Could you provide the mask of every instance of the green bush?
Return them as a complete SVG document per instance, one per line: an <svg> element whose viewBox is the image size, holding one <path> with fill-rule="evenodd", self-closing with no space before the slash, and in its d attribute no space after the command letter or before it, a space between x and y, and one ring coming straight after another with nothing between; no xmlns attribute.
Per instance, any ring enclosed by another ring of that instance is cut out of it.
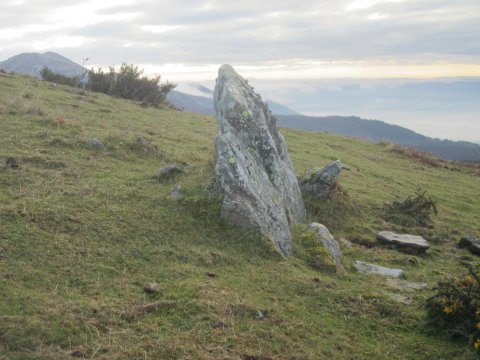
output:
<svg viewBox="0 0 480 360"><path fill-rule="evenodd" d="M70 77L57 73L53 72L52 70L47 67L43 67L40 73L42 80L52 82L61 85L66 85L74 87L74 86L78 86L81 82L79 77Z"/></svg>
<svg viewBox="0 0 480 360"><path fill-rule="evenodd" d="M87 88L92 91L105 93L109 95L141 102L150 105L158 107L161 103L166 103L166 95L176 86L171 82L164 83L160 83L160 76L149 78L143 75L143 71L136 66L123 63L117 73L113 67L110 67L108 72L105 72L101 69L95 70L93 69L88 72L88 79Z"/></svg>
<svg viewBox="0 0 480 360"><path fill-rule="evenodd" d="M470 273L459 278L453 278L444 280L438 283L435 295L427 300L427 308L430 316L435 324L444 329L452 336L462 336L467 337L476 350L480 350L480 280L477 274L471 269Z"/></svg>
<svg viewBox="0 0 480 360"><path fill-rule="evenodd" d="M160 83L160 76L149 78L143 75L143 71L137 66L130 64L123 63L118 72L112 67L106 72L101 69L96 70L92 69L88 71L88 79L86 83L82 81L80 77L69 77L54 72L45 66L40 73L43 80L74 87L81 85L92 91L103 93L121 98L137 101L143 104L157 107L162 104L166 103L166 96L176 85L170 82Z"/></svg>

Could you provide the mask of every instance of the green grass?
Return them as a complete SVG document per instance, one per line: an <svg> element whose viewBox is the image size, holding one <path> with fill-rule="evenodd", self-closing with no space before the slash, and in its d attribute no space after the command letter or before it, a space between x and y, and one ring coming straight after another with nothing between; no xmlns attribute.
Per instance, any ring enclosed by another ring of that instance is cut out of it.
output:
<svg viewBox="0 0 480 360"><path fill-rule="evenodd" d="M373 242L377 230L418 231L432 241L432 247L426 256L413 256L380 246L344 248L345 274L340 275L314 270L303 257L280 258L267 239L234 227L221 220L219 199L209 190L213 182L213 141L217 131L216 119L167 109L143 108L134 103L94 93L82 93L68 87L44 83L31 78L0 74L0 160L12 156L20 163L18 170L0 166L0 359L63 359L76 357L94 359L418 359L473 359L477 357L465 340L451 339L429 325L423 302L433 291L411 293L413 304L409 306L391 301L385 279L356 273L352 266L356 259L404 269L408 280L429 282L430 288L444 276L464 273L464 264L477 262L477 258L455 247L461 235L480 235L480 179L470 167L444 162L434 167L384 146L327 134L282 129L297 174L340 158L351 169L342 173L340 183L345 192L311 209L311 220L325 224L334 236ZM420 186L439 203L434 229L412 229L389 223L382 218L383 204L412 195ZM171 163L190 164L186 173L165 184L153 179L159 168ZM177 183L186 191L183 200L175 200L168 195ZM92 150L87 142L95 136L107 146L105 151ZM159 294L145 294L142 289L147 282L157 282ZM264 319L255 319L259 310L268 312ZM298 227L294 233L300 238L306 228ZM159 307L146 311L144 305L155 303Z"/></svg>

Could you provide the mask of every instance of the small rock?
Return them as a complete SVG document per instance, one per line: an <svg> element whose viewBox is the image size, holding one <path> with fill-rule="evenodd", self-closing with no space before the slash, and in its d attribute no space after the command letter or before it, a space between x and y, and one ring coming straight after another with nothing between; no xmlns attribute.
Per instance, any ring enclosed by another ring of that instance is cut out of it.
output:
<svg viewBox="0 0 480 360"><path fill-rule="evenodd" d="M262 320L268 316L268 311L265 310L261 311L263 310L258 310L257 315L255 317L256 320Z"/></svg>
<svg viewBox="0 0 480 360"><path fill-rule="evenodd" d="M391 299L396 302L408 305L411 305L412 303L412 298L404 295L398 294L390 294Z"/></svg>
<svg viewBox="0 0 480 360"><path fill-rule="evenodd" d="M182 168L175 164L170 164L160 169L157 174L156 177L158 181L162 181L169 180L183 172Z"/></svg>
<svg viewBox="0 0 480 360"><path fill-rule="evenodd" d="M411 282L401 279L387 279L387 284L388 286L398 290L402 290L410 292L414 290L423 290L427 289L428 285L427 283Z"/></svg>
<svg viewBox="0 0 480 360"><path fill-rule="evenodd" d="M343 269L342 262L342 254L339 245L335 239L324 225L317 223L312 223L307 231L315 231L317 236L325 248L331 255L334 261L337 271Z"/></svg>
<svg viewBox="0 0 480 360"><path fill-rule="evenodd" d="M212 328L219 329L225 329L229 327L228 325L222 322L213 322L211 325Z"/></svg>
<svg viewBox="0 0 480 360"><path fill-rule="evenodd" d="M311 171L306 174L299 182L302 192L316 198L322 198L327 197L330 192L335 186L337 182L339 176L342 169L342 164L340 160L336 160L336 161L319 170L317 169Z"/></svg>
<svg viewBox="0 0 480 360"><path fill-rule="evenodd" d="M429 246L427 241L423 237L415 235L405 234L397 234L393 232L387 231L382 231L377 234L377 240L382 243L392 245L400 249L408 249L416 251L418 253L425 253Z"/></svg>
<svg viewBox="0 0 480 360"><path fill-rule="evenodd" d="M211 278L216 278L217 276L218 275L212 272L206 272L206 275Z"/></svg>
<svg viewBox="0 0 480 360"><path fill-rule="evenodd" d="M182 192L182 187L179 185L178 185L174 188L173 188L170 194L173 198L178 199L183 197L184 195L183 190Z"/></svg>
<svg viewBox="0 0 480 360"><path fill-rule="evenodd" d="M465 236L460 240L459 245L460 248L464 248L468 249L471 253L478 255L480 255L480 240L472 236Z"/></svg>
<svg viewBox="0 0 480 360"><path fill-rule="evenodd" d="M148 294L154 294L159 292L159 291L157 283L153 282L149 283L147 283L144 287L144 292Z"/></svg>
<svg viewBox="0 0 480 360"><path fill-rule="evenodd" d="M360 261L356 261L355 267L358 271L369 274L374 274L391 277L400 277L404 275L404 271L400 269L393 269L380 266Z"/></svg>
<svg viewBox="0 0 480 360"><path fill-rule="evenodd" d="M11 168L13 169L17 169L19 167L18 163L15 158L11 157L8 157L6 160L6 166Z"/></svg>
<svg viewBox="0 0 480 360"><path fill-rule="evenodd" d="M89 145L94 148L98 150L104 150L105 148L104 144L97 138L93 138L89 140Z"/></svg>

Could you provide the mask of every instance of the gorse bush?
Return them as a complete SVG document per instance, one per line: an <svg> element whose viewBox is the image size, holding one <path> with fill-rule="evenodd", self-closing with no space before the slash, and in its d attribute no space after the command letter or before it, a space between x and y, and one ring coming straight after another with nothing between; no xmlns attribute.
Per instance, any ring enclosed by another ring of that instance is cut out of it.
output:
<svg viewBox="0 0 480 360"><path fill-rule="evenodd" d="M166 102L166 96L176 85L170 82L160 83L160 76L149 78L143 75L143 71L136 66L123 63L117 73L112 66L106 73L101 69L93 70L88 71L88 77L87 88L92 91L105 93L109 95L141 102L149 105L156 106Z"/></svg>
<svg viewBox="0 0 480 360"><path fill-rule="evenodd" d="M467 337L476 350L480 350L480 280L477 274L471 269L468 274L462 277L449 279L439 282L436 288L436 294L427 300L427 308L430 316L436 325L446 330L450 335Z"/></svg>

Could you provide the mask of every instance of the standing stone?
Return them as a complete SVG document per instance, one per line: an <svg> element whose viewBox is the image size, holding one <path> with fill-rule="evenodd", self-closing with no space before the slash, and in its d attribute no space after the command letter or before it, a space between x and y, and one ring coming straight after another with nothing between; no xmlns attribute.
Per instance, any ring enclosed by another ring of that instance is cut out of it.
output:
<svg viewBox="0 0 480 360"><path fill-rule="evenodd" d="M222 210L222 217L246 229L258 230L271 239L278 250L287 256L292 254L292 238L289 227L305 221L306 213L299 186L290 161L284 139L276 127L276 121L267 106L249 84L229 65L223 65L219 70L214 93L214 104L219 126L219 133L215 141L216 159L215 171L224 195Z"/></svg>
<svg viewBox="0 0 480 360"><path fill-rule="evenodd" d="M300 180L300 186L303 193L311 196L315 198L324 198L328 196L330 192L335 186L337 182L339 176L342 169L342 164L340 160L336 160L335 162L331 163L322 169L316 169L309 172Z"/></svg>

